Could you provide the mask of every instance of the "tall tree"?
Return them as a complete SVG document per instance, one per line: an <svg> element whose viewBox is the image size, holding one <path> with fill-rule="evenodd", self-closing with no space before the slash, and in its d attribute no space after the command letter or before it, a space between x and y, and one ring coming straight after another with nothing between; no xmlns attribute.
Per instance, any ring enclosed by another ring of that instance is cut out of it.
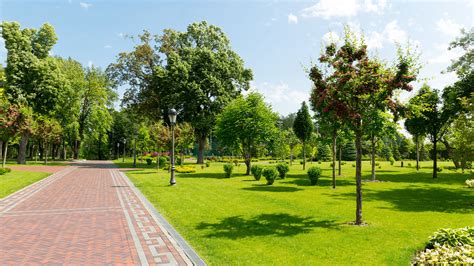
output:
<svg viewBox="0 0 474 266"><path fill-rule="evenodd" d="M417 98L413 98L409 100L407 108L408 112L407 113L407 117L404 123L405 129L412 135L415 142L416 156L416 167L417 171L419 170L420 152L420 144L424 139L424 135L427 133L424 126L424 120L421 116L417 115L416 109L420 107L417 107L418 101L417 103Z"/></svg>
<svg viewBox="0 0 474 266"><path fill-rule="evenodd" d="M245 160L246 168L246 175L250 175L251 162L251 158L256 155L261 145L269 143L277 130L276 124L278 117L272 110L270 106L264 103L262 95L255 93L251 93L244 98L239 97L230 103L217 118L216 129L216 135L219 139L220 143L235 150L240 151Z"/></svg>
<svg viewBox="0 0 474 266"><path fill-rule="evenodd" d="M38 30L30 28L20 29L20 25L16 22L3 22L1 25L2 33L2 37L5 41L5 47L7 51L6 81L5 93L10 101L13 103L32 107L33 111L41 115L52 115L57 111L59 102L62 97L62 90L67 84L59 69L57 62L49 56L49 54L57 39L54 29L50 24L45 24ZM30 131L26 130L21 133L21 141L19 147L18 163L24 164L26 160L26 149Z"/></svg>
<svg viewBox="0 0 474 266"><path fill-rule="evenodd" d="M303 170L305 170L306 160L306 144L309 140L314 129L313 121L311 119L308 108L305 101L303 102L301 107L298 111L295 118L293 126L293 130L298 138L303 144Z"/></svg>
<svg viewBox="0 0 474 266"><path fill-rule="evenodd" d="M180 32L167 28L161 36L152 36L147 32L140 36L141 42L132 53L120 53L117 63L109 65L108 72L118 83L127 83L131 85L131 89L126 92L124 100L126 104L132 105L157 119L162 115L166 116L168 110L173 107L179 112L179 120L189 122L193 126L199 146L197 163L203 164L204 160L203 153L207 139L215 124L216 117L230 101L236 98L241 92L249 88L249 82L252 78L252 71L244 67L243 61L231 48L229 40L220 28L203 22L190 24L185 32ZM152 114L146 110L154 110Z"/></svg>
<svg viewBox="0 0 474 266"><path fill-rule="evenodd" d="M314 88L311 95L312 104L324 112L329 112L333 119L339 119L351 127L355 134L356 150L356 225L362 224L362 186L361 173L362 139L365 125L371 119L367 107L372 105L377 110L385 110L387 106L393 109L397 107L393 97L394 90L398 89L411 90L409 83L415 79L413 58L409 53L403 54L400 50L397 65L389 68L375 58L369 58L366 45L346 29L345 37L342 45L338 47L335 43L328 44L319 58L320 66L316 65L311 68L309 76L314 84Z"/></svg>

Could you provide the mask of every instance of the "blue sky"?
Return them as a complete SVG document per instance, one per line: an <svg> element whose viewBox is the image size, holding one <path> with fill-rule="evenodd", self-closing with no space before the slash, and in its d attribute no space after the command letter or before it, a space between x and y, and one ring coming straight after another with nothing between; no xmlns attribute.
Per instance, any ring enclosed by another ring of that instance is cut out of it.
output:
<svg viewBox="0 0 474 266"><path fill-rule="evenodd" d="M460 51L447 51L447 45L458 35L460 27L469 28L474 25L474 1L411 1L363 0L267 1L94 1L90 0L36 1L0 0L0 17L2 21L19 21L23 27L39 27L47 21L54 26L59 39L52 54L77 59L86 66L92 64L104 68L115 59L119 52L132 50L134 43L122 36L126 34L137 35L145 28L155 34L160 34L165 27L183 31L189 23L205 20L222 28L231 41L232 47L243 59L246 66L254 71L253 89L263 93L275 110L282 114L295 113L303 100L307 100L311 86L305 71L317 58L323 43L330 38L335 39L342 34L343 25L348 24L354 31L364 34L371 53L387 60L394 59L397 42L404 44L408 41L419 46L423 67L420 77L433 87L442 88L456 80L455 74L440 74L449 65L450 60L459 56ZM5 63L6 52L0 38L0 62ZM414 92L400 94L402 100L409 98ZM126 88L120 88L120 94Z"/></svg>

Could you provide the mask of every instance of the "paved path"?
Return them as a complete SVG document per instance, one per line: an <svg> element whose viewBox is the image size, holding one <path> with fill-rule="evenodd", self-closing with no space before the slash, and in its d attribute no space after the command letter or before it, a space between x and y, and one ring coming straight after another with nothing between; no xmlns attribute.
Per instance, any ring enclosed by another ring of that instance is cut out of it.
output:
<svg viewBox="0 0 474 266"><path fill-rule="evenodd" d="M0 201L0 265L44 264L107 265L116 264L139 265L153 265L158 264L181 265L204 264L180 237L149 204L133 186L126 176L109 162L87 162L68 167L7 197Z"/></svg>

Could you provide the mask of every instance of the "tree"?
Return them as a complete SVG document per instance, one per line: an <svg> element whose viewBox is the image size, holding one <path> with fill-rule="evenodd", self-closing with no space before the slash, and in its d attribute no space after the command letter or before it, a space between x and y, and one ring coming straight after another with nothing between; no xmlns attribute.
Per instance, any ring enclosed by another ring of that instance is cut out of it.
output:
<svg viewBox="0 0 474 266"><path fill-rule="evenodd" d="M303 102L301 107L298 111L295 118L293 126L293 130L298 138L303 144L303 170L305 170L306 160L306 144L310 139L312 133L314 129L314 126L310 116L306 102Z"/></svg>
<svg viewBox="0 0 474 266"><path fill-rule="evenodd" d="M412 103L411 116L415 117L421 124L424 129L424 133L428 135L433 145L434 154L433 159L433 178L437 178L437 143L444 135L450 116L449 112L441 107L442 102L437 90L432 90L429 86L425 84L420 89L418 93L411 99Z"/></svg>
<svg viewBox="0 0 474 266"><path fill-rule="evenodd" d="M231 149L240 151L245 160L246 167L246 175L250 175L251 162L251 158L256 155L260 145L269 143L277 130L276 125L278 117L272 110L270 106L264 103L262 95L253 92L245 97L239 97L226 106L221 114L218 116L215 131L218 138L221 144L231 148Z"/></svg>
<svg viewBox="0 0 474 266"><path fill-rule="evenodd" d="M294 128L293 127L293 125L296 117L296 113L291 113L285 116L280 116L279 120L278 124L279 122L280 129L285 130Z"/></svg>
<svg viewBox="0 0 474 266"><path fill-rule="evenodd" d="M313 109L315 112L315 116L318 120L318 131L326 138L331 138L332 166L332 178L333 188L336 188L336 165L337 143L338 133L342 126L341 121L333 119L327 114L329 113L324 112L317 107L313 105Z"/></svg>
<svg viewBox="0 0 474 266"><path fill-rule="evenodd" d="M41 140L43 145L44 155L44 164L47 164L48 156L49 152L50 144L60 142L61 132L61 127L58 121L49 117L45 116L40 116L35 118L36 125L35 126L36 130L34 132L36 137Z"/></svg>
<svg viewBox="0 0 474 266"><path fill-rule="evenodd" d="M49 57L49 53L56 42L57 38L53 27L49 24L44 24L39 30L28 28L24 29L20 29L20 25L16 22L3 22L1 25L2 33L2 37L5 41L5 47L7 51L7 65L5 69L6 79L5 93L7 97L12 103L24 106L30 106L34 112L40 115L53 115L58 109L60 101L62 97L63 88L67 86L67 83L59 69L58 64L53 58ZM21 141L19 147L18 163L24 164L26 160L26 151L29 134L29 130L24 130L21 134Z"/></svg>
<svg viewBox="0 0 474 266"><path fill-rule="evenodd" d="M284 160L289 156L291 151L290 146L287 140L292 132L289 130L282 130L277 133L276 134L273 138L272 146L273 154L276 158L281 158L279 159Z"/></svg>
<svg viewBox="0 0 474 266"><path fill-rule="evenodd" d="M362 40L358 40L353 34L346 30L345 37L342 45L338 47L335 43L327 44L319 59L321 66L315 65L310 70L309 76L314 85L311 97L312 104L324 112L330 113L333 119L341 120L353 130L355 135L356 149L356 225L362 224L362 184L361 175L362 141L364 127L370 119L369 105L372 110L385 110L387 106L396 112L397 104L393 99L393 93L395 89L411 90L409 83L415 79L414 57L408 52L404 53L400 50L397 64L393 67L388 67L376 59L370 58L367 53L367 47Z"/></svg>
<svg viewBox="0 0 474 266"><path fill-rule="evenodd" d="M356 157L356 153L355 146L353 142L346 142L343 147L342 154L342 159L346 161L355 161Z"/></svg>
<svg viewBox="0 0 474 266"><path fill-rule="evenodd" d="M107 73L119 84L128 83L131 87L125 94L124 103L141 110L155 120L164 115L165 122L167 111L171 108L175 108L179 114L178 119L189 123L193 126L199 146L197 163L203 164L204 160L203 153L207 139L215 124L216 117L230 101L239 96L241 92L249 88L249 82L252 78L252 71L244 67L243 61L231 48L229 40L220 28L203 22L190 24L185 32L180 32L170 29L165 29L162 36L152 36L147 32L140 36L141 43L131 53L120 53L116 63L109 65Z"/></svg>
<svg viewBox="0 0 474 266"><path fill-rule="evenodd" d="M412 135L415 142L416 148L416 167L417 171L419 170L420 150L419 148L420 144L423 140L426 133L423 120L425 120L422 117L415 115L418 107L416 105L418 104L416 98L410 99L407 107L408 111L408 114L404 124L406 130Z"/></svg>
<svg viewBox="0 0 474 266"><path fill-rule="evenodd" d="M191 125L190 123L184 122L185 123L178 124L175 129L176 139L176 147L179 152L180 152L181 158L181 163L184 163L184 154L187 150L191 148L194 143L195 138L194 129Z"/></svg>
<svg viewBox="0 0 474 266"><path fill-rule="evenodd" d="M318 161L329 161L331 158L331 150L329 146L330 145L324 144L326 143L319 142L317 148L317 157L316 157Z"/></svg>
<svg viewBox="0 0 474 266"><path fill-rule="evenodd" d="M286 134L286 140L290 148L290 165L292 165L294 156L294 151L295 147L299 144L299 140L294 131L292 127L289 129L288 130L288 134Z"/></svg>

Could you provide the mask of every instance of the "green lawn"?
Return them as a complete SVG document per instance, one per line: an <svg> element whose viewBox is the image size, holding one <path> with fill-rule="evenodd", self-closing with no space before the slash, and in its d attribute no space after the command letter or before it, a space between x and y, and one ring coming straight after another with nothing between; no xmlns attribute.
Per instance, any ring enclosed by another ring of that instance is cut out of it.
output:
<svg viewBox="0 0 474 266"><path fill-rule="evenodd" d="M17 164L17 162L12 160L8 160L5 167L7 167L10 165L41 165L45 166L44 161L39 160L37 161L32 160L26 161L26 164ZM70 161L57 160L51 161L48 160L47 166L68 166Z"/></svg>
<svg viewBox="0 0 474 266"><path fill-rule="evenodd" d="M0 175L0 199L5 197L29 185L46 177L50 175L50 173L38 172L32 172L20 171L12 170L12 171L3 175Z"/></svg>
<svg viewBox="0 0 474 266"><path fill-rule="evenodd" d="M474 224L474 190L466 188L464 182L471 175L444 169L436 180L431 179L431 162L422 162L423 168L418 174L414 168L392 166L387 162L381 162L381 167L378 171L378 179L386 182L363 184L363 216L368 226L359 227L346 224L355 219L355 169L349 161L343 168L343 176L338 178L337 189L333 190L331 186L329 163L307 165L323 167L323 175L317 186L311 186L301 165L293 165L286 179L276 181L273 186L266 186L264 180L256 181L250 176L243 176L245 165L233 168L239 173L230 179L224 178L222 163L213 163L210 168L196 167L197 172L192 174L177 174L177 186L168 186L169 174L163 170L146 169L126 172L132 181L209 264L216 265L226 264L239 265L271 264L280 265L339 265L344 264L369 265L407 265L416 250L422 248L430 235L439 228L448 227L456 228ZM370 178L370 167L368 162L363 162L364 179ZM451 164L441 162L441 166Z"/></svg>

